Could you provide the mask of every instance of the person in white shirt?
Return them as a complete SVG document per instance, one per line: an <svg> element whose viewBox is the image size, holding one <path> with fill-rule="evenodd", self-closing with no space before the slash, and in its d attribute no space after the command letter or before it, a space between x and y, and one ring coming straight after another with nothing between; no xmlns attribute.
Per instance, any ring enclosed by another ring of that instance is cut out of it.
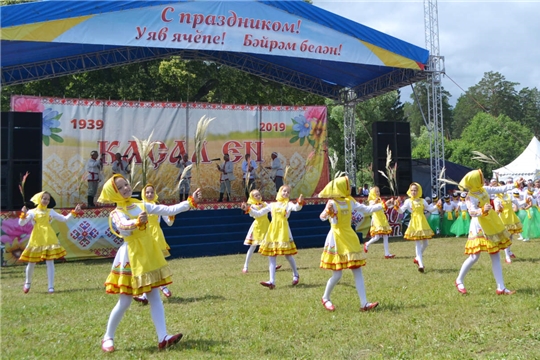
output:
<svg viewBox="0 0 540 360"><path fill-rule="evenodd" d="M234 180L235 178L233 173L234 169L233 163L229 161L229 155L225 153L224 158L224 162L220 165L216 164L218 169L221 173L220 180L220 193L219 202L223 202L223 196L226 191L226 197L227 201L230 201L231 189L231 180Z"/></svg>
<svg viewBox="0 0 540 360"><path fill-rule="evenodd" d="M94 199L97 194L98 184L102 180L103 176L102 175L103 163L102 161L104 154L102 154L102 158L98 160L98 152L94 150L90 154L92 158L88 160L86 166L88 187L87 198L88 207L95 207Z"/></svg>
<svg viewBox="0 0 540 360"><path fill-rule="evenodd" d="M112 165L112 170L114 174L119 174L123 176L125 178L129 178L130 168L130 163L123 159L120 153L116 153L115 156L115 160Z"/></svg>
<svg viewBox="0 0 540 360"><path fill-rule="evenodd" d="M249 194L253 189L256 175L255 171L258 167L256 162L250 159L250 155L248 152L245 156L245 160L242 163L243 181L243 185L245 192L246 198L250 199L249 198Z"/></svg>
<svg viewBox="0 0 540 360"><path fill-rule="evenodd" d="M284 172L282 168L281 162L276 151L271 154L272 161L272 165L265 168L272 170L272 174L271 177L274 182L276 186L276 192L278 192L280 187L283 186L283 180Z"/></svg>
<svg viewBox="0 0 540 360"><path fill-rule="evenodd" d="M177 180L179 183L179 201L181 202L187 199L190 193L191 172L191 168L184 172L185 168L193 163L188 159L188 155L186 152L183 156L177 160L176 166L179 170L179 174Z"/></svg>

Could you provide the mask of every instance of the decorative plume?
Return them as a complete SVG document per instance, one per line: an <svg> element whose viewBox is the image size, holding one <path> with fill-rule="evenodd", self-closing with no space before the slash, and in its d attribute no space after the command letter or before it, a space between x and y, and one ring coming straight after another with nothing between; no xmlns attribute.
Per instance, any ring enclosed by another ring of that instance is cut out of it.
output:
<svg viewBox="0 0 540 360"><path fill-rule="evenodd" d="M20 179L19 189L22 196L23 202L23 204L26 204L25 197L25 184L28 177L30 173L27 171L25 174L25 175L20 174Z"/></svg>
<svg viewBox="0 0 540 360"><path fill-rule="evenodd" d="M397 195L397 163L395 163L393 167L391 164L392 160L392 153L388 145L387 147L387 154L385 168L385 172L379 170L379 173L383 175L388 181L392 194L395 196Z"/></svg>
<svg viewBox="0 0 540 360"><path fill-rule="evenodd" d="M443 167L439 176L437 180L442 183L441 184L439 187L441 189L447 184L454 185L458 187L458 188L462 188L461 187L458 182L455 181L451 179L447 179L445 178L446 174L445 175L446 169L447 168Z"/></svg>
<svg viewBox="0 0 540 360"><path fill-rule="evenodd" d="M205 115L203 115L200 119L197 124L194 141L195 141L195 157L196 155L195 163L198 172L201 159L201 154L204 144L206 141L206 134L209 124L216 118L210 118Z"/></svg>
<svg viewBox="0 0 540 360"><path fill-rule="evenodd" d="M337 152L334 151L331 156L328 157L328 158L330 162L330 167L332 176L335 176L337 169L336 171L338 160Z"/></svg>
<svg viewBox="0 0 540 360"><path fill-rule="evenodd" d="M136 141L140 157L141 157L142 184L143 188L147 182L147 175L148 173L150 160L149 159L149 155L153 150L155 145L159 143L150 141L153 135L153 130L148 139L141 140L134 136L132 136ZM131 172L132 173L131 177L133 180L133 168ZM135 185L133 188L137 187Z"/></svg>
<svg viewBox="0 0 540 360"><path fill-rule="evenodd" d="M502 167L503 167L493 156L489 156L482 153L478 151L472 151L473 156L474 155L471 159L479 161L485 163L495 165Z"/></svg>
<svg viewBox="0 0 540 360"><path fill-rule="evenodd" d="M180 187L180 183L182 179L184 179L188 172L192 169L193 165L192 163L191 165L185 166L181 174L175 191L178 191Z"/></svg>
<svg viewBox="0 0 540 360"><path fill-rule="evenodd" d="M83 171L83 174L80 179L78 185L78 194L79 198L82 198L82 187L85 182L86 184L87 176L87 172Z"/></svg>
<svg viewBox="0 0 540 360"><path fill-rule="evenodd" d="M284 176L283 175L283 180L284 184L291 185L288 183L288 179L290 174L290 167L288 164L285 169Z"/></svg>

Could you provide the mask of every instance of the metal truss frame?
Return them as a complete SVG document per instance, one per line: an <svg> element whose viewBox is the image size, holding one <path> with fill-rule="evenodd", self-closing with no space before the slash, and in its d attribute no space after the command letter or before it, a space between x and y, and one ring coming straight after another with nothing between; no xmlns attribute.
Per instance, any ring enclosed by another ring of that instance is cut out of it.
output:
<svg viewBox="0 0 540 360"><path fill-rule="evenodd" d="M356 140L355 117L355 112L356 104L358 103L355 91L351 89L347 91L343 91L342 96L343 96L342 101L344 108L344 139L345 161L345 171L348 175L351 188L356 188L356 174L357 170L356 161Z"/></svg>
<svg viewBox="0 0 540 360"><path fill-rule="evenodd" d="M442 90L441 79L444 72L444 57L440 56L439 47L439 32L438 17L437 0L424 0L424 11L425 33L426 46L430 51L430 56L428 66L427 94L428 100L428 130L430 133L430 157L431 179L431 186L432 194L438 194L441 187L439 178L442 170L445 166L444 136L442 102Z"/></svg>

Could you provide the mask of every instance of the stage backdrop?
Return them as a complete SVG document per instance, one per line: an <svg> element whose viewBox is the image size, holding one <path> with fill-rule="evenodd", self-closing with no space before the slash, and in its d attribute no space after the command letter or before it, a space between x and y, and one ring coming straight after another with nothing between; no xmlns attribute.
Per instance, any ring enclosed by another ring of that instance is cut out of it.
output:
<svg viewBox="0 0 540 360"><path fill-rule="evenodd" d="M244 200L241 165L247 152L258 164L256 186L262 190L265 199L274 199L275 188L270 171L263 168L271 165L271 152L278 152L283 168L289 166L287 182L292 186L292 199L303 193L307 198L318 192L328 181L328 168L326 152L327 120L326 106L265 106L129 101L74 99L22 96L12 96L11 107L13 111L43 112L43 190L49 191L56 200L57 208L74 207L76 203L86 203L87 186L85 165L93 149L105 155L104 180L110 177L114 154L118 152L132 160L132 184L137 184L135 191L142 189L141 156L135 138L157 142L149 156L150 166L146 181L155 185L161 201L172 202L178 199L177 188L178 169L174 166L179 156L186 151L194 162L194 137L199 120L204 116L215 119L209 125L199 167L192 170L192 190L201 187L205 201L216 200L219 194L219 173L215 165L222 162L211 159L223 158L223 154L229 154L235 168L234 172L237 179L232 182L232 200Z"/></svg>

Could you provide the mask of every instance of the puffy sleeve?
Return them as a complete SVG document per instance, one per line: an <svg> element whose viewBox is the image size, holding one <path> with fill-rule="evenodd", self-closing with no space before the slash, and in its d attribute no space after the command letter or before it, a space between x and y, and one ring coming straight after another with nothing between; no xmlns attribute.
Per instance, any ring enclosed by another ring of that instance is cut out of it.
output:
<svg viewBox="0 0 540 360"><path fill-rule="evenodd" d="M32 223L34 223L33 219L34 219L34 209L27 211L26 216L25 218L19 218L19 225L22 226L26 225L28 222L32 221Z"/></svg>
<svg viewBox="0 0 540 360"><path fill-rule="evenodd" d="M55 210L51 209L49 213L50 217L55 220L63 222L67 222L72 217L72 213L70 211L69 214L65 216L56 212Z"/></svg>
<svg viewBox="0 0 540 360"><path fill-rule="evenodd" d="M270 212L272 208L272 204L268 204L264 203L267 205L259 209L255 209L254 207L250 207L249 213L253 218L257 218L262 216Z"/></svg>
<svg viewBox="0 0 540 360"><path fill-rule="evenodd" d="M403 213L406 211L412 212L412 208L411 201L410 199L406 199L402 205L397 209L396 209L398 213L402 214Z"/></svg>
<svg viewBox="0 0 540 360"><path fill-rule="evenodd" d="M476 197L469 196L466 201L468 211L471 217L478 217L482 215L482 210L479 206L479 201Z"/></svg>
<svg viewBox="0 0 540 360"><path fill-rule="evenodd" d="M383 205L379 203L380 204L375 204L367 206L356 201L352 201L351 206L352 204L352 209L353 211L357 211L365 214L369 214L384 209Z"/></svg>
<svg viewBox="0 0 540 360"><path fill-rule="evenodd" d="M327 211L325 206L325 208L320 215L320 217L321 221L325 221L331 219L330 221L334 220L334 218L336 218L337 209L334 201L332 200L328 200L327 204L331 204L332 208L331 207L332 211ZM333 222L335 223L337 220Z"/></svg>
<svg viewBox="0 0 540 360"><path fill-rule="evenodd" d="M177 204L168 206L166 205L162 205L147 203L145 205L147 214L154 214L164 216L170 216L175 215L182 212L188 211L191 207L189 201L184 201Z"/></svg>

